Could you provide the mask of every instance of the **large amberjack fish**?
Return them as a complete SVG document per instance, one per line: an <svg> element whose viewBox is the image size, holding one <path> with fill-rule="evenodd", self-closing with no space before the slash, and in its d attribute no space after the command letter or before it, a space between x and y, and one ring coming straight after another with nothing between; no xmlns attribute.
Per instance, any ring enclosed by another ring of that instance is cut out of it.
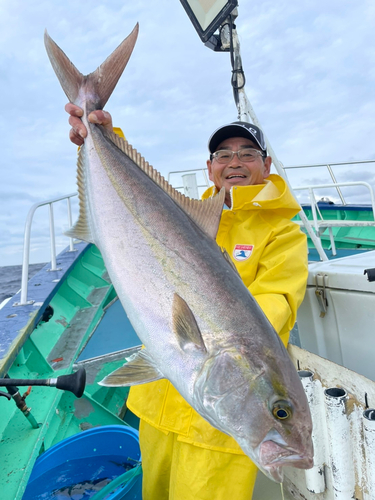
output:
<svg viewBox="0 0 375 500"><path fill-rule="evenodd" d="M46 33L45 43L52 65L69 100L84 109L83 121L89 131L79 155L77 172L80 208L79 219L68 235L94 243L100 249L109 274L121 302L134 328L145 347L135 355L121 368L105 378L102 384L111 386L132 385L167 378L194 409L216 428L233 437L263 472L277 481L282 481L282 466L287 465L303 468L311 468L313 452L311 437L312 426L308 403L296 370L278 336L237 273L228 255L219 248L215 241L224 201L224 191L207 201L191 200L174 190L126 141L87 120L90 111L103 108L125 67L135 44L138 26L133 31L96 71L86 76L82 75Z"/></svg>

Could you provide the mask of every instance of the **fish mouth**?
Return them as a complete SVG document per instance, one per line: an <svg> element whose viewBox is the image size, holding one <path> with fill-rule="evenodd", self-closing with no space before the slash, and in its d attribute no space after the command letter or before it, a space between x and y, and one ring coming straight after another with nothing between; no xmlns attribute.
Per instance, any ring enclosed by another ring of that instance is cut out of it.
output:
<svg viewBox="0 0 375 500"><path fill-rule="evenodd" d="M302 469L310 469L313 465L313 458L312 454L306 453L301 454L292 448L272 440L268 440L261 443L259 449L259 460L264 473L277 482L283 482L283 472L282 468L285 466L290 466Z"/></svg>

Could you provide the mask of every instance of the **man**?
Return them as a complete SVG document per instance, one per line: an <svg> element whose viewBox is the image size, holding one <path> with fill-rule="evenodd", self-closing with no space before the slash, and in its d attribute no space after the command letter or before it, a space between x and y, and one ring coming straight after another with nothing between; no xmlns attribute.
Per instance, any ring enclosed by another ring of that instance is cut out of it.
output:
<svg viewBox="0 0 375 500"><path fill-rule="evenodd" d="M289 191L284 180L277 175L270 175L272 159L267 154L264 137L259 127L243 122L237 122L218 128L209 139L210 158L207 162L209 176L214 185L204 193L203 198L214 196L224 186L226 194L225 205L217 236L217 243L227 250L246 285L280 336L286 347L289 333L295 322L297 309L303 299L307 278L307 259L306 238L291 218L298 213L300 207ZM215 429L190 407L169 382L164 379L156 382L132 387L127 405L140 419L140 439L144 476L142 497L146 500L226 500L231 496L237 500L251 500L257 469L232 438ZM71 140L81 145L87 132L79 118L83 112L73 105L67 105L66 109L71 114L70 121L73 128L70 134ZM90 121L112 129L111 116L102 111L96 111L89 116Z"/></svg>

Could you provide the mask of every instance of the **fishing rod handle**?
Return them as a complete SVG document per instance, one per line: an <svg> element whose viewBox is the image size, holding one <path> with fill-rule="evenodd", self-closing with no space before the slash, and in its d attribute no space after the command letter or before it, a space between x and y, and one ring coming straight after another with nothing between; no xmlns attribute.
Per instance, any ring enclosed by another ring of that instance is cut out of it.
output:
<svg viewBox="0 0 375 500"><path fill-rule="evenodd" d="M63 375L55 378L45 379L22 379L0 378L0 386L7 387L11 387L15 389L19 386L45 386L56 387L57 389L71 391L78 399L82 396L85 388L86 380L86 372L83 367L73 374Z"/></svg>

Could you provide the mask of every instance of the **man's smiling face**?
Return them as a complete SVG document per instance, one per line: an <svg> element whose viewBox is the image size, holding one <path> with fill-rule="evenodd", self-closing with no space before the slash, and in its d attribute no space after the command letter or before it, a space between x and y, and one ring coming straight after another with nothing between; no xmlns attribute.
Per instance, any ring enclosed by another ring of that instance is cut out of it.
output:
<svg viewBox="0 0 375 500"><path fill-rule="evenodd" d="M207 165L210 179L219 191L224 186L226 193L225 201L227 206L231 206L230 192L231 186L243 186L260 184L264 183L264 179L269 176L272 161L270 157L257 156L254 161L249 162L240 160L236 153L230 162L223 164L218 162L215 158L207 161ZM222 141L215 151L223 150L238 151L245 148L253 148L260 151L259 147L249 139L238 137L233 137Z"/></svg>

